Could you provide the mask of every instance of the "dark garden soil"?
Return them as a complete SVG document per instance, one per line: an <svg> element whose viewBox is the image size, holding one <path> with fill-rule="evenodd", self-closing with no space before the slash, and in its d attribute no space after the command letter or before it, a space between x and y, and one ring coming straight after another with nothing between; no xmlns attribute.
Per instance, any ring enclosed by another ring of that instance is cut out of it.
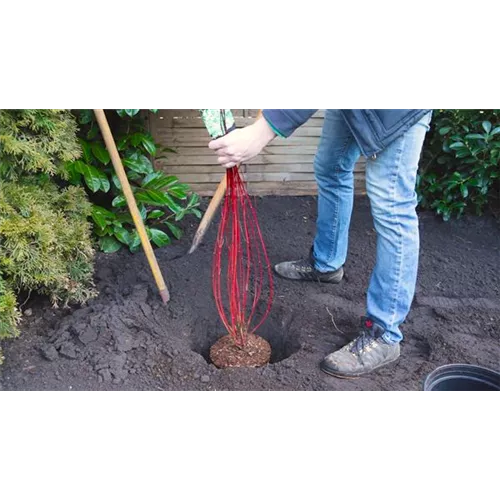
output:
<svg viewBox="0 0 500 500"><path fill-rule="evenodd" d="M325 355L343 346L357 333L360 317L364 311L365 291L374 262L376 238L366 199L360 197L357 201L351 227L350 248L345 280L339 285L293 282L276 279L276 296L270 317L259 332L273 347L271 363L261 368L239 368L220 370L207 361L211 345L225 333L218 318L211 292L211 258L215 232L215 223L202 246L192 256L185 256L196 226L196 221L185 222L186 236L179 242L156 252L171 292L171 302L166 306L161 303L144 256L123 251L112 255L98 254L95 280L101 295L85 307L53 310L45 299L32 298L23 306L24 316L20 338L3 342L5 359L0 376L0 386L5 390L421 390L423 377L439 365L456 362L471 363L498 369L500 362L500 225L492 216L444 223L432 214L421 214L422 251L418 288L412 311L404 327L405 339L400 360L368 376L355 380L336 379L322 373L317 366ZM316 202L314 198L269 198L255 200L271 261L291 259L307 254L315 229Z"/></svg>

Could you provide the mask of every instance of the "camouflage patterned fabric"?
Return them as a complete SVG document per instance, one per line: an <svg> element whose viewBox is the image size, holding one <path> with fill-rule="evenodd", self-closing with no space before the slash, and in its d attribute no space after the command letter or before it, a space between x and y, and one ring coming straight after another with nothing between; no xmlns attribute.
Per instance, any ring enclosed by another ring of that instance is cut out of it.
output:
<svg viewBox="0 0 500 500"><path fill-rule="evenodd" d="M230 109L199 109L204 123L211 137L215 139L223 136L235 127L235 123L234 118Z"/></svg>

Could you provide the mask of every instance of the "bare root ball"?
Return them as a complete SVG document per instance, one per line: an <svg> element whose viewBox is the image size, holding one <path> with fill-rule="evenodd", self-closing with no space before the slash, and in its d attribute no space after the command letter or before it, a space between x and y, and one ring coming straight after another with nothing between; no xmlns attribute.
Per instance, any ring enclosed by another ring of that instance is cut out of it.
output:
<svg viewBox="0 0 500 500"><path fill-rule="evenodd" d="M271 356L271 345L264 339L256 335L252 334L248 336L246 345L243 348L236 346L232 338L228 335L221 338L210 348L210 358L217 368L246 367L259 367L269 363Z"/></svg>

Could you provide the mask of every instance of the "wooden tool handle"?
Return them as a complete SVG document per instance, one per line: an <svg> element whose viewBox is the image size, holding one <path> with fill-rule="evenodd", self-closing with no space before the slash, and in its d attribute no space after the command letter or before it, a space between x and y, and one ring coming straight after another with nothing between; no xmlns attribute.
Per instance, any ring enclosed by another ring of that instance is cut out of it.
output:
<svg viewBox="0 0 500 500"><path fill-rule="evenodd" d="M148 236L133 193L127 177L118 151L107 120L104 111L96 108L94 112L104 140L107 149L110 155L113 166L118 177L134 223L153 275L160 293L163 303L167 303L170 298L169 292L165 283Z"/></svg>

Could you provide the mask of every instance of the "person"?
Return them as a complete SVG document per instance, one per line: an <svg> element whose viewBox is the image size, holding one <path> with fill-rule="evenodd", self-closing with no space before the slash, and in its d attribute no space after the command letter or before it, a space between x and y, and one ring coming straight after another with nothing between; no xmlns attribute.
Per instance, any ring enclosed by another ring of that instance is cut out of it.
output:
<svg viewBox="0 0 500 500"><path fill-rule="evenodd" d="M402 334L400 327L409 312L414 295L417 276L419 245L418 218L416 212L417 198L415 189L418 164L425 136L431 123L432 110L340 110L330 109L326 111L319 145L314 160L315 177L318 187L318 211L315 238L308 258L276 264L275 272L282 277L294 280L315 281L337 284L342 280L348 247L348 233L353 206L354 184L353 169L362 154L366 159L366 187L377 237L376 260L367 291L366 312L359 335L347 345L325 357L319 367L329 375L348 378L363 375L394 361L399 357ZM218 156L218 162L227 168L247 162L260 153L265 146L277 136L288 137L318 110L266 109L254 124L231 132L226 136L210 142L209 146Z"/></svg>

